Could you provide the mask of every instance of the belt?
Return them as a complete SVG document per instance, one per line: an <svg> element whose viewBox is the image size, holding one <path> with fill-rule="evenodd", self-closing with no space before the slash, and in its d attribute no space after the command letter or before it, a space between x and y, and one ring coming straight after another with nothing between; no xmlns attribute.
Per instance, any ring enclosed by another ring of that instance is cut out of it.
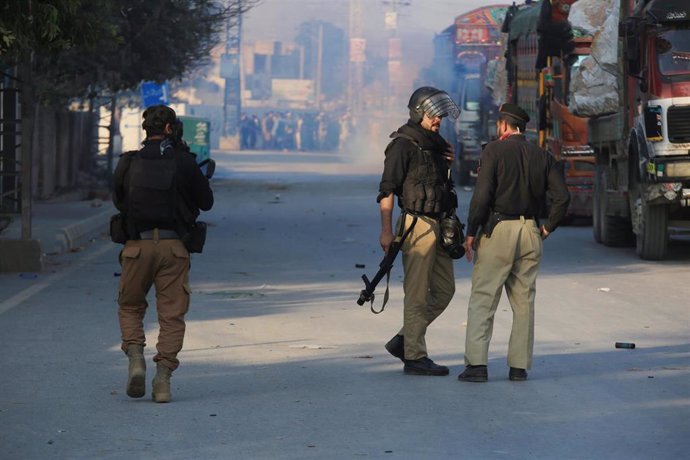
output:
<svg viewBox="0 0 690 460"><path fill-rule="evenodd" d="M529 220L534 220L535 218L534 216L528 215L523 215L517 214L519 215L505 214L497 212L493 214L497 217L498 221L513 220L522 220L520 219Z"/></svg>
<svg viewBox="0 0 690 460"><path fill-rule="evenodd" d="M405 210L405 214L406 213L413 216L422 217L427 217L433 219L439 219L445 216L446 213L439 212L437 213L432 212L428 213L424 213L414 212L407 210Z"/></svg>
<svg viewBox="0 0 690 460"><path fill-rule="evenodd" d="M153 228L155 229L140 232L140 240L149 240L172 239L179 239L179 235L176 231L167 229L163 229Z"/></svg>

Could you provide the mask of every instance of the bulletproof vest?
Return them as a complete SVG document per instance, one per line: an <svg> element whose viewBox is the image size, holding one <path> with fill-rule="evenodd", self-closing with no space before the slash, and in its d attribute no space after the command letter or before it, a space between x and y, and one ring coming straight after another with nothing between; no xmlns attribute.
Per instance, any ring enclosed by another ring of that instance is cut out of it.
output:
<svg viewBox="0 0 690 460"><path fill-rule="evenodd" d="M171 148L164 153L154 157L143 158L140 152L133 153L129 169L129 180L127 196L127 210L128 219L138 227L145 226L168 228L173 228L176 220L177 200L176 177L176 158Z"/></svg>
<svg viewBox="0 0 690 460"><path fill-rule="evenodd" d="M411 136L403 133L396 132L391 135L393 140L389 146L399 137L409 140L417 147L416 153L412 155L407 175L402 186L402 194L399 198L399 205L409 212L421 214L438 214L450 211L453 206L448 184L446 160L438 150L426 150L422 148L418 141Z"/></svg>

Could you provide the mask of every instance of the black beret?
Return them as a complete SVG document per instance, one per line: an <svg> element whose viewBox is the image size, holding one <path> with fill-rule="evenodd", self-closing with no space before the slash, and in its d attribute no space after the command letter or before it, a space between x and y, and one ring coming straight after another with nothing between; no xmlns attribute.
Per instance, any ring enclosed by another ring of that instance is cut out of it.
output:
<svg viewBox="0 0 690 460"><path fill-rule="evenodd" d="M526 111L517 105L515 104L505 103L500 106L499 112L502 114L507 115L521 122L528 123L530 120L530 118Z"/></svg>

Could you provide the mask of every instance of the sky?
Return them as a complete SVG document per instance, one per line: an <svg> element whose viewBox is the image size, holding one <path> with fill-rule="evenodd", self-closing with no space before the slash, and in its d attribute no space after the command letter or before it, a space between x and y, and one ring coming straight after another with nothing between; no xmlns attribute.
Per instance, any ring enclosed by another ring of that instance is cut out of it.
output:
<svg viewBox="0 0 690 460"><path fill-rule="evenodd" d="M349 0L262 0L260 4L247 13L243 19L243 40L247 41L266 40L293 41L298 25L303 22L314 18L330 22L348 32ZM478 7L507 2L474 0L397 0L398 4L408 3L398 7L399 14L398 25L400 34L403 41L403 47L407 44L408 51L405 55L418 60L421 66L431 61L433 35L440 32L452 24L455 17ZM391 10L395 0L361 0L364 13L364 36L367 40L367 49L374 50L384 47L387 35L384 26L384 15L387 10Z"/></svg>

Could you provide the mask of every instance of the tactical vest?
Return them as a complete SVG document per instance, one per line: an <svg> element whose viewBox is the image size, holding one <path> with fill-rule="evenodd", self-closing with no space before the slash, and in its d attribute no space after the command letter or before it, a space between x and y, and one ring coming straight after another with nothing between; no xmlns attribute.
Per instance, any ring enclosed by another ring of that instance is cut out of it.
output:
<svg viewBox="0 0 690 460"><path fill-rule="evenodd" d="M176 170L178 165L173 151L169 151L153 158L143 158L139 152L133 152L129 169L129 181L127 195L127 216L130 223L136 227L148 226L174 229L176 225L177 207Z"/></svg>
<svg viewBox="0 0 690 460"><path fill-rule="evenodd" d="M411 136L403 133L396 132L391 135L393 139L388 147L388 149L397 138L403 138L411 142L418 149L411 156L408 172L402 186L402 194L399 198L399 206L409 212L417 214L437 214L449 212L453 207L451 193L449 189L448 168L445 157L438 150L426 150L422 148L418 141Z"/></svg>

